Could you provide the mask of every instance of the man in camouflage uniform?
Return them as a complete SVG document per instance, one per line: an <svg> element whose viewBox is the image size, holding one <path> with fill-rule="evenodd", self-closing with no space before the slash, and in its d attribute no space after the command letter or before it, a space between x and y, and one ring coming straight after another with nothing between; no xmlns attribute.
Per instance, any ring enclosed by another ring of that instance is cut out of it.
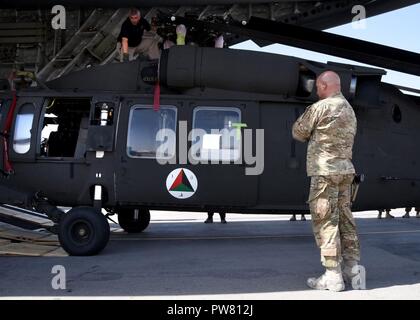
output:
<svg viewBox="0 0 420 320"><path fill-rule="evenodd" d="M317 91L320 101L308 107L305 112L295 123L292 130L294 139L304 142L309 142L307 154L307 173L311 178L310 193L308 201L312 217L314 235L321 252L321 261L326 271L321 277L307 279L308 286L314 289L340 291L345 289L344 280L351 281L360 259L360 249L355 222L351 210L351 187L355 174L355 170L351 161L352 157L352 149L357 129L357 121L353 109L341 92L340 77L330 70L320 75L316 80Z"/></svg>

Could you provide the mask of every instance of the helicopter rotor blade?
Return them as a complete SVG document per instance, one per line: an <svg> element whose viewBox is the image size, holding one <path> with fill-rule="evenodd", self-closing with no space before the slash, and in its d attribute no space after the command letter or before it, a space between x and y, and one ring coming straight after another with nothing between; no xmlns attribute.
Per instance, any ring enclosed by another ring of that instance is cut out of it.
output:
<svg viewBox="0 0 420 320"><path fill-rule="evenodd" d="M204 29L236 34L247 37L251 39L259 39L267 41L291 46L353 60L358 62L393 70L414 75L420 76L420 54L370 42L303 27L269 20L255 17L251 17L247 25L233 24L214 23L181 17L169 17L178 24L182 23L190 27L194 26Z"/></svg>

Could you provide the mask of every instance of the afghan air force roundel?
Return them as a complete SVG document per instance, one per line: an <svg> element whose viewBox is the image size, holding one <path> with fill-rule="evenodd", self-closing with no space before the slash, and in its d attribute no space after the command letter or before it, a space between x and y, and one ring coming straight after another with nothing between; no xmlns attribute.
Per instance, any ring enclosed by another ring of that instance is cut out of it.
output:
<svg viewBox="0 0 420 320"><path fill-rule="evenodd" d="M198 187L198 181L194 173L187 169L183 168L179 168L172 171L168 176L166 180L166 186L169 193L176 198L181 199L186 199L194 195Z"/></svg>

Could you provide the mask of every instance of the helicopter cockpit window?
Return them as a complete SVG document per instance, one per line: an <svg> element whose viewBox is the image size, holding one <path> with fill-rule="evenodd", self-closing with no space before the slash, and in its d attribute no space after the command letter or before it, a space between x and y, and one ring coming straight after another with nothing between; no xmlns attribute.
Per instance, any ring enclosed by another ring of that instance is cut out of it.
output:
<svg viewBox="0 0 420 320"><path fill-rule="evenodd" d="M40 157L61 157L84 158L86 151L87 132L89 124L90 106L91 108L90 98L67 98L55 97L47 99L44 108L44 116L41 120L42 125L41 129L40 150Z"/></svg>
<svg viewBox="0 0 420 320"><path fill-rule="evenodd" d="M16 117L15 128L14 132L13 149L17 154L23 154L27 153L30 149L31 145L31 131L33 123L35 109L34 105L30 103L26 103L21 106L19 112Z"/></svg>
<svg viewBox="0 0 420 320"><path fill-rule="evenodd" d="M194 109L193 119L192 146L192 156L194 160L235 161L240 158L241 142L241 137L238 133L237 128L235 125L241 123L241 113L240 109L231 107L198 107Z"/></svg>
<svg viewBox="0 0 420 320"><path fill-rule="evenodd" d="M146 158L169 159L175 157L176 145L176 125L177 109L173 106L161 106L159 110L155 111L152 106L135 105L131 108L129 123L127 145L127 153L129 157L136 158Z"/></svg>

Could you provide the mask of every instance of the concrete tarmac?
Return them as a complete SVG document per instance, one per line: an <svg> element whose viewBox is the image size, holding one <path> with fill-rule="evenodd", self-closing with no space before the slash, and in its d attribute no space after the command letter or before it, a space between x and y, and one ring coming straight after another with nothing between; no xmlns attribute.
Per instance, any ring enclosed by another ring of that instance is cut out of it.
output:
<svg viewBox="0 0 420 320"><path fill-rule="evenodd" d="M306 221L288 222L290 216L268 215L249 215L227 214L228 224L221 224L217 213L214 218L215 224L204 224L206 213L152 212L152 220L148 229L140 234L114 233L109 244L101 254L91 257L0 257L0 299L60 298L74 299L98 297L102 299L152 299L213 300L228 299L240 300L257 299L420 299L420 218L401 219L404 210L395 210L396 219L376 219L377 212L355 213L362 247L362 264L366 270L366 290L347 290L339 293L315 291L306 287L306 278L320 275L323 271L319 259L319 253L313 237L310 220ZM58 265L65 267L65 289L53 289L52 283L58 282L51 270Z"/></svg>

